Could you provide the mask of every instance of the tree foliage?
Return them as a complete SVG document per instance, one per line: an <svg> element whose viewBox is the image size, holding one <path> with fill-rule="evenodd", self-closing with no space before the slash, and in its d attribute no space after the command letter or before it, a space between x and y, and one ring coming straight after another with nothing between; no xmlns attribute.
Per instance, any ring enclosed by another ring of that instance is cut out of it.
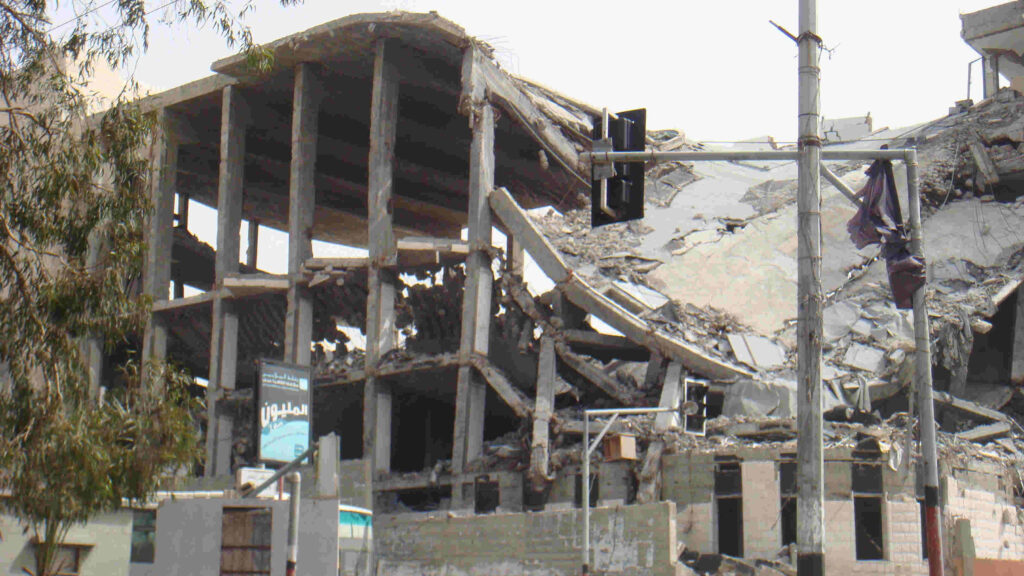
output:
<svg viewBox="0 0 1024 576"><path fill-rule="evenodd" d="M112 102L98 102L88 87L98 64L124 71L148 46L150 27L158 18L175 25L213 27L229 45L247 52L254 66L270 64L240 19L252 8L251 0L239 6L226 0L173 0L159 4L140 0L0 0L0 486L5 510L22 520L36 539L37 575L53 574L57 549L70 527L102 512L120 508L124 499L145 500L165 475L193 464L199 452L192 415L196 411L186 389L190 379L168 367L140 364L130 353L114 375L118 384L101 399L90 385L85 342L100 342L108 352L130 348L145 324L149 303L137 294L145 250L142 232L149 208L146 180L153 120L134 105L132 81ZM287 5L299 0L277 0Z"/></svg>

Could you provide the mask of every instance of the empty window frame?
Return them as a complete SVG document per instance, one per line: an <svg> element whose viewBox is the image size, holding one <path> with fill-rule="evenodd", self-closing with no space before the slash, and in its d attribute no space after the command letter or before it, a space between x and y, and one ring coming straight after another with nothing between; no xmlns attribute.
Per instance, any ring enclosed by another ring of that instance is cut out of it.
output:
<svg viewBox="0 0 1024 576"><path fill-rule="evenodd" d="M156 510L133 510L133 518L131 540L130 562L152 564L155 556L155 532Z"/></svg>
<svg viewBox="0 0 1024 576"><path fill-rule="evenodd" d="M795 545L797 540L797 463L792 460L782 460L779 464L780 494L780 522L781 546Z"/></svg>
<svg viewBox="0 0 1024 576"><path fill-rule="evenodd" d="M854 520L856 560L885 560L884 525L884 503L882 465L872 454L862 456L855 452L855 460L852 465L852 485L854 496Z"/></svg>
<svg viewBox="0 0 1024 576"><path fill-rule="evenodd" d="M221 576L231 576L271 574L271 557L272 511L266 508L223 508L222 533Z"/></svg>
<svg viewBox="0 0 1024 576"><path fill-rule="evenodd" d="M54 576L79 576L84 553L90 548L90 546L70 544L60 544L55 552L52 567Z"/></svg>
<svg viewBox="0 0 1024 576"><path fill-rule="evenodd" d="M718 549L718 553L736 557L743 557L743 510L741 466L739 462L718 462L715 468L715 481L714 485Z"/></svg>

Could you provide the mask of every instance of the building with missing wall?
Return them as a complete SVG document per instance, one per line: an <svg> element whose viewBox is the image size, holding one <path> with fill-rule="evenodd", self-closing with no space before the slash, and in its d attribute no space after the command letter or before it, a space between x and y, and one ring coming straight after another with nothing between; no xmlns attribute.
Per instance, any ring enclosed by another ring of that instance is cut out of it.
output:
<svg viewBox="0 0 1024 576"><path fill-rule="evenodd" d="M795 166L672 163L648 167L648 217L636 224L589 229L590 168L581 162L598 110L502 70L488 46L436 14L392 13L350 16L271 43L274 70L256 76L239 56L213 63L214 76L147 98L142 104L161 120L151 148L153 207L143 288L155 304L140 347L147 358L172 359L204 381L206 462L203 478L183 478L156 504L152 574L225 574L225 558L238 554L254 573L283 571L285 502L236 498L236 469L257 465L256 379L262 358L312 369L312 428L320 450L304 475L299 574L575 574L582 549L580 450L583 407L698 405L695 415L624 418L611 429L612 442L634 442L637 448L595 457L592 496L593 567L606 574L791 572L795 527L795 361L791 321L795 316ZM985 190L958 153L970 129L1012 132L1024 112L1024 99L1005 90L983 106L909 130L873 130L862 145L919 146L926 197L925 248L930 270L943 471L944 547L950 571L979 574L1024 560L1019 443L1013 425L1021 400L1012 383L1024 373L1020 296L1023 208L1015 183L1020 171L996 134L983 142L999 178ZM828 253L823 280L831 295L825 318L827 573L924 574L920 492L906 333L908 315L894 307L875 256L855 250L842 226L857 209L832 189L822 191ZM339 552L338 504L373 510L372 552L346 560ZM647 146L663 150L704 148L676 131L649 132ZM99 358L92 367L96 386L118 385ZM847 185L859 187L861 164L837 167ZM212 234L199 214L214 214L216 243L199 239ZM285 239L268 254L267 236Z"/></svg>

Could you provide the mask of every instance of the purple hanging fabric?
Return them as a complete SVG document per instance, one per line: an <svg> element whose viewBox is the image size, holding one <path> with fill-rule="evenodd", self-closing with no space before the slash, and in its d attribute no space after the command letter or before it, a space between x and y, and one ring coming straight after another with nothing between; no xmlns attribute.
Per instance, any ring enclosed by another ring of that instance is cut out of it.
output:
<svg viewBox="0 0 1024 576"><path fill-rule="evenodd" d="M886 160L876 160L867 171L870 180L858 194L862 201L861 207L846 226L854 244L860 249L870 244L882 243L881 254L886 260L890 285L897 308L908 309L913 307L912 301L913 293L925 283L925 266L922 258L914 257L909 250L909 238L905 228L899 204L891 162Z"/></svg>

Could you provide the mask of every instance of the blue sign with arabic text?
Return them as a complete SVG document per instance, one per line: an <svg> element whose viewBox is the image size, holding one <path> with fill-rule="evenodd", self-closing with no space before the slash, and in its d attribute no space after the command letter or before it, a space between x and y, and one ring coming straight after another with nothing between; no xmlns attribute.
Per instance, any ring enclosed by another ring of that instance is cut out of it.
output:
<svg viewBox="0 0 1024 576"><path fill-rule="evenodd" d="M274 463L287 463L301 455L309 448L311 432L310 390L311 386L311 368L263 359L260 363L258 408L259 412L259 432L258 457L261 462Z"/></svg>

